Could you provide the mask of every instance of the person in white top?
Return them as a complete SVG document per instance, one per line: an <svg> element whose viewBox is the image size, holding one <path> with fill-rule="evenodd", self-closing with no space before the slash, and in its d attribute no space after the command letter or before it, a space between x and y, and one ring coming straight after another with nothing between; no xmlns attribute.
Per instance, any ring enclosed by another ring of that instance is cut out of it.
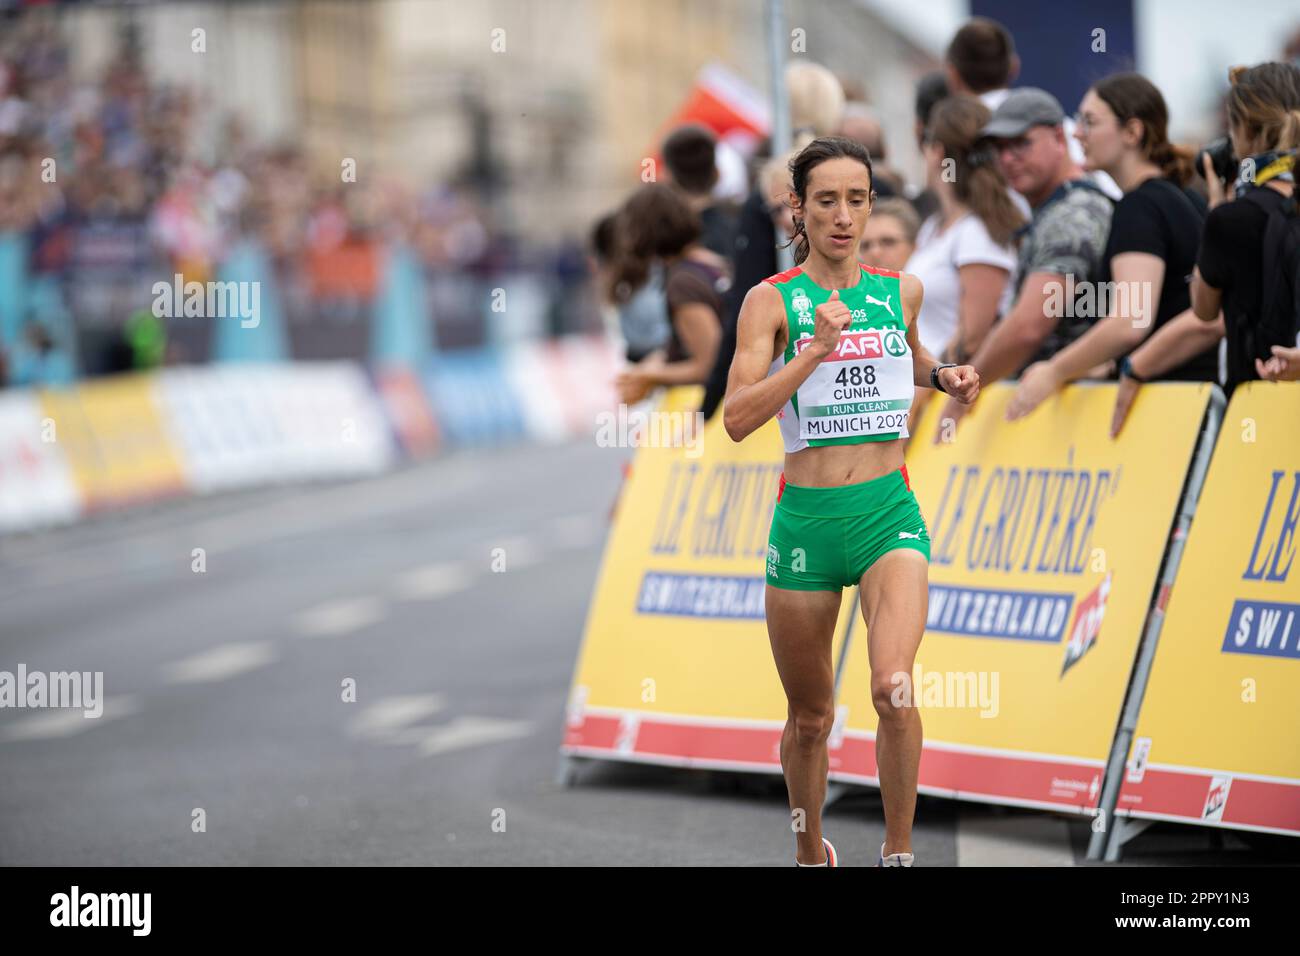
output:
<svg viewBox="0 0 1300 956"><path fill-rule="evenodd" d="M903 271L920 276L927 292L918 319L918 334L925 348L946 362L961 363L976 351L995 321L1010 305L1014 290L1010 280L1016 265L1016 254L1012 244L1015 231L1027 221L1012 202L1005 182L988 147L974 146L980 130L993 114L978 100L969 96L948 97L935 106L922 141L928 186L938 198L940 209L922 224L916 246ZM912 407L924 404L926 390L919 390Z"/></svg>

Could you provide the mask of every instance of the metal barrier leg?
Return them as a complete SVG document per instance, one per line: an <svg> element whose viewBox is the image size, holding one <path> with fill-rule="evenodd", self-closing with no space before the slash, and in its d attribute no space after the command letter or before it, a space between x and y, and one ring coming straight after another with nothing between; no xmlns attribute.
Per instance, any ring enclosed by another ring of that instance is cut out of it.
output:
<svg viewBox="0 0 1300 956"><path fill-rule="evenodd" d="M583 758L561 755L557 761L556 769L553 778L555 785L566 789L577 784L578 771Z"/></svg>
<svg viewBox="0 0 1300 956"><path fill-rule="evenodd" d="M1111 837L1106 849L1104 858L1105 862L1118 862L1121 857L1121 850L1123 846L1149 828L1155 821L1144 819L1136 819L1128 817L1120 817L1115 820Z"/></svg>
<svg viewBox="0 0 1300 956"><path fill-rule="evenodd" d="M1093 830L1087 853L1088 860L1118 860L1120 846L1147 828L1125 818L1117 819L1114 813L1139 715L1165 615L1163 598L1174 583L1185 545L1188 530L1205 481L1226 404L1223 392L1216 386L1212 386L1203 429L1200 434L1157 583L1156 593L1139 646L1134 668L1107 764L1098 809L1102 826Z"/></svg>

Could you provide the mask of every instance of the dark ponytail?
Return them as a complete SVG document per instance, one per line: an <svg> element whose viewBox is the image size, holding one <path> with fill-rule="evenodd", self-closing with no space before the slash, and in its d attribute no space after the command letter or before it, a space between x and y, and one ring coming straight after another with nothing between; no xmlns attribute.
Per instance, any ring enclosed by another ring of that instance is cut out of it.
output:
<svg viewBox="0 0 1300 956"><path fill-rule="evenodd" d="M1194 175L1194 152L1190 149L1167 141L1151 149L1150 158L1153 163L1160 167L1163 176L1181 185L1188 183Z"/></svg>
<svg viewBox="0 0 1300 956"><path fill-rule="evenodd" d="M972 96L958 95L943 99L934 106L926 132L928 139L942 146L945 158L954 161L954 182L956 197L979 218L992 239L999 245L1009 245L1017 229L1024 224L1024 218L1011 199L990 145L979 142L980 131L989 121L992 114L982 102Z"/></svg>

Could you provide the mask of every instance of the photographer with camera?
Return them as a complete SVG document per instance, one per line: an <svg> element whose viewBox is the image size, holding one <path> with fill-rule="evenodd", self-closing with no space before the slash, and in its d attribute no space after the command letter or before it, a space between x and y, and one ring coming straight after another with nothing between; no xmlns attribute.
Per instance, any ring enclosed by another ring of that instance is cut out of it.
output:
<svg viewBox="0 0 1300 956"><path fill-rule="evenodd" d="M1300 344L1296 289L1300 273L1300 214L1296 207L1293 172L1300 141L1300 67L1277 62L1230 70L1231 87L1226 100L1232 153L1244 159L1230 193L1222 173L1233 164L1212 148L1198 157L1209 186L1209 209L1191 289L1192 306L1197 317L1206 322L1216 321L1222 308L1227 344L1227 373L1225 388L1230 393L1240 382L1259 378L1295 377L1298 363L1289 357ZM1142 356L1134 354L1133 363L1141 368Z"/></svg>

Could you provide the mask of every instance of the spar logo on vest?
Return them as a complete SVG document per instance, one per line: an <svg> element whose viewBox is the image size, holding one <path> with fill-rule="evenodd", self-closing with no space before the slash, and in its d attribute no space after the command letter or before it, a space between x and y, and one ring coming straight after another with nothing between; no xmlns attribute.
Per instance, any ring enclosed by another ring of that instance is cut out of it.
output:
<svg viewBox="0 0 1300 956"><path fill-rule="evenodd" d="M896 358L905 355L907 351L907 345L902 333L894 329L883 330L875 329L842 331L835 351L826 357L823 361L850 361L866 359L880 359L888 355ZM814 337L811 333L804 333L795 344L795 354L799 354Z"/></svg>
<svg viewBox="0 0 1300 956"><path fill-rule="evenodd" d="M802 288L796 288L792 296L791 305L797 315L799 325L816 325L812 316L813 307L810 299Z"/></svg>

